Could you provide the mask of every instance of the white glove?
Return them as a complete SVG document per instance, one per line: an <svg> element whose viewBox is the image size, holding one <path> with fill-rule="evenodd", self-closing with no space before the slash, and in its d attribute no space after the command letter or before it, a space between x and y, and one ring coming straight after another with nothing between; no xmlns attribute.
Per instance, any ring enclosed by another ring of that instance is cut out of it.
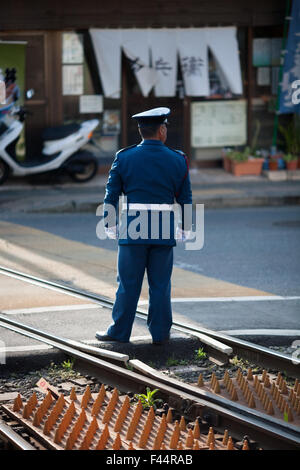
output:
<svg viewBox="0 0 300 470"><path fill-rule="evenodd" d="M107 236L109 239L113 239L116 240L117 238L117 226L112 226L114 227L105 227L105 232Z"/></svg>
<svg viewBox="0 0 300 470"><path fill-rule="evenodd" d="M193 232L190 230L182 230L179 226L178 228L177 226L176 231L175 239L180 242L185 242L185 241L190 239L193 238Z"/></svg>

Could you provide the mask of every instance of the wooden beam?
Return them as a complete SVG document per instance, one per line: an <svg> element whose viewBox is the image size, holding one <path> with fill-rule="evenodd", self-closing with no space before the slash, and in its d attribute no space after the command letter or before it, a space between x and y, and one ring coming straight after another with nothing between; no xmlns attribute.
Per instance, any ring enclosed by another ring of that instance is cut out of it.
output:
<svg viewBox="0 0 300 470"><path fill-rule="evenodd" d="M253 30L252 26L248 26L247 29L247 144L250 145L252 136L252 108L253 86L253 70L252 66L253 44Z"/></svg>
<svg viewBox="0 0 300 470"><path fill-rule="evenodd" d="M128 90L127 75L126 64L124 56L122 56L122 77L121 84L122 82L121 99L121 119L122 133L121 140L122 144L122 148L127 147L128 143Z"/></svg>
<svg viewBox="0 0 300 470"><path fill-rule="evenodd" d="M62 88L62 33L59 31L45 33L45 92L47 100L47 126L54 126L62 124L63 120L63 111Z"/></svg>

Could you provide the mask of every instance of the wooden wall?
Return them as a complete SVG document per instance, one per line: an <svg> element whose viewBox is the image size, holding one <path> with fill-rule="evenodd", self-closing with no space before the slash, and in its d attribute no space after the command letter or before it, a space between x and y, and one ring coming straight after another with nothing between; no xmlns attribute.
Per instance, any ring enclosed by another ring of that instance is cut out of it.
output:
<svg viewBox="0 0 300 470"><path fill-rule="evenodd" d="M27 116L25 124L26 142L26 153L34 156L39 154L42 146L42 138L41 133L44 128L57 125L62 122L62 102L61 98L62 90L61 67L61 32L40 31L0 32L0 40L7 41L24 41L27 43L25 57L25 90L34 89L34 97L24 103L31 114Z"/></svg>
<svg viewBox="0 0 300 470"><path fill-rule="evenodd" d="M133 27L195 27L237 25L245 36L245 56L240 55L245 73L244 82L246 94L249 104L262 90L256 90L253 69L251 63L253 31L258 28L266 29L269 35L269 28L275 28L279 38L282 33L286 4L285 0L191 0L108 0L8 0L1 5L0 26L0 40L26 40L28 43L26 59L26 89L34 88L36 93L33 100L26 103L34 113L27 121L27 128L31 138L27 140L31 152L35 153L40 145L40 133L44 127L60 124L63 120L63 108L61 74L61 32L69 30L86 31L92 27L104 28ZM252 138L254 119L259 118L264 124L262 131L263 145L268 143L274 115L269 115L267 121L265 115L267 110L248 106L248 138ZM135 104L122 100L123 146L131 140L131 130L125 118ZM184 134L185 150L189 151L189 111L188 100L185 101L182 112L184 116Z"/></svg>
<svg viewBox="0 0 300 470"><path fill-rule="evenodd" d="M205 0L94 0L8 0L1 5L0 30L46 30L86 29L92 27L175 27L235 25L240 26L262 26L282 24L285 10L285 0L217 0L213 1Z"/></svg>

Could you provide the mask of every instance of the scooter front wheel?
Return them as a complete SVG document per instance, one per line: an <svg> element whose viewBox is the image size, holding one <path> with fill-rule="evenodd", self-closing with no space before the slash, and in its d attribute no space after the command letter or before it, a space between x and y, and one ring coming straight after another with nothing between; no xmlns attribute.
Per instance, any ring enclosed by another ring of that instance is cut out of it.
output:
<svg viewBox="0 0 300 470"><path fill-rule="evenodd" d="M7 164L1 159L0 160L0 184L3 184L5 182L9 175L9 168Z"/></svg>
<svg viewBox="0 0 300 470"><path fill-rule="evenodd" d="M79 183L88 181L92 179L96 174L98 170L98 160L94 157L87 157L87 155L78 156L78 155L76 159L72 161L68 169L70 177L75 181Z"/></svg>

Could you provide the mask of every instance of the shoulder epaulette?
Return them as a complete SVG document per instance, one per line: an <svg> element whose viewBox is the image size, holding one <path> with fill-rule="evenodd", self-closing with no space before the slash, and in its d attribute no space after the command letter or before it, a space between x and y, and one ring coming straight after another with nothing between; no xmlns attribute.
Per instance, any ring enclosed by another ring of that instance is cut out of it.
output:
<svg viewBox="0 0 300 470"><path fill-rule="evenodd" d="M166 146L169 148L169 149L183 156L185 156L185 153L183 151Z"/></svg>
<svg viewBox="0 0 300 470"><path fill-rule="evenodd" d="M132 145L121 149L115 154L117 155L129 149L133 148L137 146L137 144Z"/></svg>

